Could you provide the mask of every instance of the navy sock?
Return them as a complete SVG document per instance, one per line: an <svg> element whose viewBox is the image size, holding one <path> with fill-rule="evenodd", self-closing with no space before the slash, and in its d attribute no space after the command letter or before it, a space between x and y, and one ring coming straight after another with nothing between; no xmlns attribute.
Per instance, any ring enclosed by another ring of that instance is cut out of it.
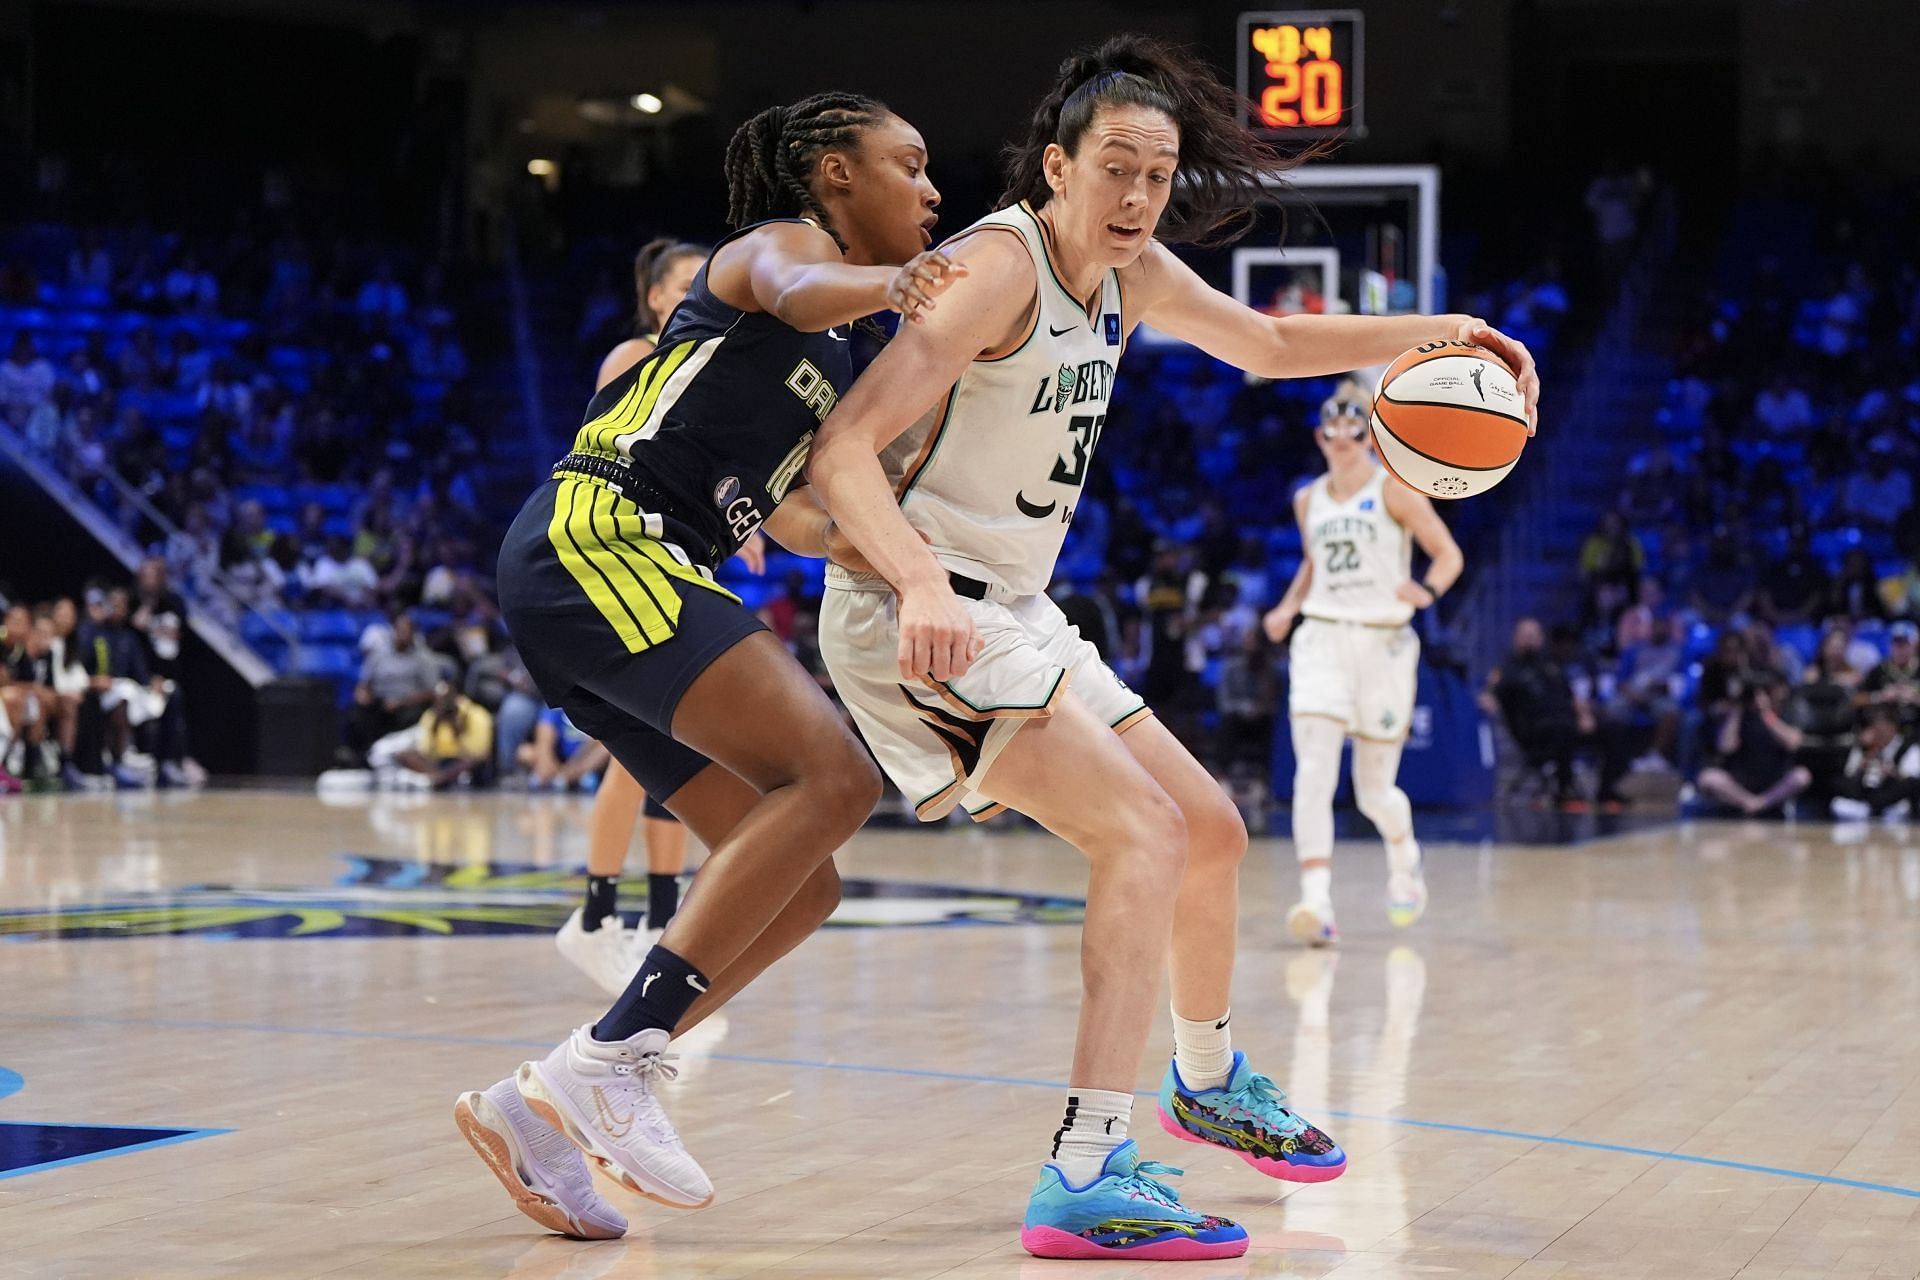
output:
<svg viewBox="0 0 1920 1280"><path fill-rule="evenodd" d="M679 899L679 885L677 876L663 873L649 873L649 900L648 927L652 929L663 929L676 913Z"/></svg>
<svg viewBox="0 0 1920 1280"><path fill-rule="evenodd" d="M606 1044L626 1040L644 1030L656 1028L672 1032L693 1002L709 988L707 977L685 960L663 946L654 945L627 988L592 1030L594 1038Z"/></svg>
<svg viewBox="0 0 1920 1280"><path fill-rule="evenodd" d="M589 876L582 920L583 929L590 932L596 930L606 918L617 915L618 876Z"/></svg>

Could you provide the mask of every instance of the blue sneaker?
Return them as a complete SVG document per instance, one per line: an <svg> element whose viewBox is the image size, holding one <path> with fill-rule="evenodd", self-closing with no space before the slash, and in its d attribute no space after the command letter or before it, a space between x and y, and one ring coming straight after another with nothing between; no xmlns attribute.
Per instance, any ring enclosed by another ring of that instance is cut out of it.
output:
<svg viewBox="0 0 1920 1280"><path fill-rule="evenodd" d="M1083 1187L1072 1187L1057 1164L1044 1165L1030 1199L1021 1236L1022 1247L1037 1257L1078 1259L1127 1258L1162 1261L1195 1260L1240 1257L1250 1244L1245 1228L1223 1218L1198 1213L1181 1204L1177 1192L1155 1177L1177 1175L1183 1171L1139 1158L1137 1145L1131 1138L1110 1152L1099 1176Z"/></svg>
<svg viewBox="0 0 1920 1280"><path fill-rule="evenodd" d="M1170 1063L1159 1093L1158 1112L1162 1128L1181 1140L1221 1147L1237 1155L1259 1171L1280 1180L1303 1183L1327 1182L1346 1171L1346 1155L1328 1135L1305 1121L1285 1105L1286 1096L1269 1077L1251 1070L1243 1052L1235 1051L1232 1070L1224 1087L1191 1091L1180 1078L1177 1065Z"/></svg>

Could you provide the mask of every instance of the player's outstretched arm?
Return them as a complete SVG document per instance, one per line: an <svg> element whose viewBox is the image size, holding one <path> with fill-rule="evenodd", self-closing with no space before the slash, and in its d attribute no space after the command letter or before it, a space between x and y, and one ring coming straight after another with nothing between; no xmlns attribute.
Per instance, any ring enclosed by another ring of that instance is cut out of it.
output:
<svg viewBox="0 0 1920 1280"><path fill-rule="evenodd" d="M1533 358L1524 345L1475 317L1455 314L1436 316L1268 316L1211 287L1165 246L1151 243L1124 278L1135 317L1247 372L1272 379L1322 376L1389 362L1408 349L1433 340L1473 341L1494 351L1514 369L1524 399L1530 434L1536 422L1539 381Z"/></svg>
<svg viewBox="0 0 1920 1280"><path fill-rule="evenodd" d="M928 674L943 681L965 672L980 645L968 614L951 591L944 571L902 513L877 456L951 388L975 357L996 349L1024 317L1033 297L1033 268L1020 244L1006 235L982 234L970 237L953 251L954 261L968 271L946 291L937 310L922 310L918 322L905 324L829 415L813 444L807 473L818 496L849 543L900 593L901 674L911 680Z"/></svg>
<svg viewBox="0 0 1920 1280"><path fill-rule="evenodd" d="M744 310L768 313L800 332L821 332L887 309L909 314L933 307L933 300L952 282L951 264L942 250L928 250L901 267L847 264L834 240L824 231L804 223L774 223L758 229L716 252L709 269L709 285L724 302Z"/></svg>

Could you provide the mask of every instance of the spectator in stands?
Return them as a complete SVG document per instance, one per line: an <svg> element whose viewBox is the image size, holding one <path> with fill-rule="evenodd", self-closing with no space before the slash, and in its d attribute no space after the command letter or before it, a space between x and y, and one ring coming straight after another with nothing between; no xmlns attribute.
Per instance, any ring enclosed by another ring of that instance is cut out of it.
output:
<svg viewBox="0 0 1920 1280"><path fill-rule="evenodd" d="M1825 564L1811 549L1808 532L1804 525L1793 525L1785 554L1769 562L1762 576L1756 610L1767 620L1777 625L1806 622L1814 616L1826 601L1830 586Z"/></svg>
<svg viewBox="0 0 1920 1280"><path fill-rule="evenodd" d="M228 529L221 539L220 568L224 585L237 604L257 610L275 609L282 606L286 577L277 563L260 552L241 526L237 524Z"/></svg>
<svg viewBox="0 0 1920 1280"><path fill-rule="evenodd" d="M1585 595L1588 622L1611 621L1621 608L1634 597L1645 563L1645 552L1638 538L1627 527L1619 511L1610 510L1603 513L1598 526L1583 543L1580 555L1579 570Z"/></svg>
<svg viewBox="0 0 1920 1280"><path fill-rule="evenodd" d="M150 682L140 638L127 626L127 596L124 588L111 589L97 582L86 591L87 621L75 632L75 654L89 681L81 706L77 748L80 771L94 778L107 774L121 787L143 787L147 779L128 761L135 719L145 722L152 707L141 695Z"/></svg>
<svg viewBox="0 0 1920 1280"><path fill-rule="evenodd" d="M1858 820L1873 817L1903 818L1912 816L1920 800L1920 748L1910 732L1903 732L1893 707L1878 704L1866 710L1856 743L1850 752L1830 806L1834 817L1845 820Z"/></svg>
<svg viewBox="0 0 1920 1280"><path fill-rule="evenodd" d="M1816 653L1784 709L1801 736L1796 758L1807 768L1815 801L1829 799L1838 783L1855 735L1855 692L1861 677L1848 660L1850 628L1843 620L1830 625L1821 637Z"/></svg>
<svg viewBox="0 0 1920 1280"><path fill-rule="evenodd" d="M470 661L464 685L466 695L488 709L494 717L497 772L502 777L513 774L518 748L528 740L541 712L545 709L522 660L501 627L488 632L489 651Z"/></svg>
<svg viewBox="0 0 1920 1280"><path fill-rule="evenodd" d="M1573 760L1582 743L1591 740L1598 725L1587 700L1578 696L1564 666L1546 650L1546 634L1537 618L1526 617L1515 624L1511 653L1490 673L1479 701L1487 715L1500 717L1522 753L1527 769L1550 773L1554 800L1565 804L1578 799Z"/></svg>
<svg viewBox="0 0 1920 1280"><path fill-rule="evenodd" d="M424 780L425 784L435 790L486 782L494 751L494 726L492 716L482 705L463 695L450 684L442 683L435 689L433 700L412 732L408 745L392 754L391 764Z"/></svg>
<svg viewBox="0 0 1920 1280"><path fill-rule="evenodd" d="M1616 158L1590 182L1583 201L1593 220L1594 239L1597 243L1599 264L1609 278L1616 277L1625 266L1637 230L1639 201L1643 184Z"/></svg>
<svg viewBox="0 0 1920 1280"><path fill-rule="evenodd" d="M364 658L348 726L349 747L364 755L377 740L395 731L415 725L434 698L434 692L443 675L441 661L418 634L412 613L401 610L392 617L390 643L373 647Z"/></svg>
<svg viewBox="0 0 1920 1280"><path fill-rule="evenodd" d="M1822 612L1826 615L1846 618L1858 621L1885 618L1885 610L1871 559L1863 548L1850 548L1843 557L1840 574L1832 581Z"/></svg>
<svg viewBox="0 0 1920 1280"><path fill-rule="evenodd" d="M299 560L304 564L316 561L326 552L328 538L326 509L318 502L308 502L302 507L293 537L298 549Z"/></svg>
<svg viewBox="0 0 1920 1280"><path fill-rule="evenodd" d="M1886 708L1893 714L1902 733L1911 735L1920 730L1920 629L1913 621L1899 620L1888 628L1888 653L1884 660L1870 670L1858 685L1857 701L1863 709Z"/></svg>
<svg viewBox="0 0 1920 1280"><path fill-rule="evenodd" d="M1680 646L1674 641L1669 619L1657 617L1644 605L1636 605L1623 612L1616 631L1618 659L1612 696L1604 702L1603 713L1608 729L1623 736L1622 750L1631 750L1635 740L1645 744L1631 766L1637 772L1668 770L1682 719L1674 691L1683 662Z"/></svg>
<svg viewBox="0 0 1920 1280"><path fill-rule="evenodd" d="M1795 754L1803 743L1800 731L1780 717L1775 704L1787 693L1785 683L1771 677L1766 684L1745 687L1735 705L1712 720L1711 761L1698 775L1699 792L1724 808L1749 816L1776 813L1813 782L1808 769L1795 763Z"/></svg>
<svg viewBox="0 0 1920 1280"><path fill-rule="evenodd" d="M148 669L156 686L167 694L165 708L143 733L148 752L158 761L161 782L171 786L199 786L206 781L205 771L191 755L182 689L185 663L184 649L188 614L188 603L171 585L165 559L151 555L142 562L137 575L129 623L142 642Z"/></svg>
<svg viewBox="0 0 1920 1280"><path fill-rule="evenodd" d="M1691 607L1702 620L1716 626L1723 626L1750 610L1753 598L1754 576L1752 567L1739 540L1731 529L1724 525L1715 529L1705 558L1693 577Z"/></svg>
<svg viewBox="0 0 1920 1280"><path fill-rule="evenodd" d="M325 553L302 571L302 588L311 602L337 605L348 608L366 608L372 604L380 581L372 565L362 556L355 553L345 537L333 535L328 538Z"/></svg>
<svg viewBox="0 0 1920 1280"><path fill-rule="evenodd" d="M589 788L596 784L610 757L604 747L578 730L560 709L554 708L544 711L535 726L532 740L518 747L517 759L527 772L530 789L564 791L578 787Z"/></svg>
<svg viewBox="0 0 1920 1280"><path fill-rule="evenodd" d="M23 418L37 407L52 401L56 379L51 363L37 352L32 335L24 329L15 334L7 360L0 362L0 410L11 414L17 407Z"/></svg>

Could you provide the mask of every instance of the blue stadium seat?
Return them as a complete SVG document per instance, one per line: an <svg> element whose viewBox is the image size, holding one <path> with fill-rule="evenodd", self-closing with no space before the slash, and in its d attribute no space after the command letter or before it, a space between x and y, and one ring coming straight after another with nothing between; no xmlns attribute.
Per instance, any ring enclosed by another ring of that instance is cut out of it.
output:
<svg viewBox="0 0 1920 1280"><path fill-rule="evenodd" d="M336 609L317 609L301 615L301 633L303 640L319 644L356 644L363 629L353 612Z"/></svg>
<svg viewBox="0 0 1920 1280"><path fill-rule="evenodd" d="M1814 655L1819 643L1819 631L1814 625L1802 623L1783 626L1776 629L1776 640L1782 647L1792 649L1804 661L1810 661Z"/></svg>

